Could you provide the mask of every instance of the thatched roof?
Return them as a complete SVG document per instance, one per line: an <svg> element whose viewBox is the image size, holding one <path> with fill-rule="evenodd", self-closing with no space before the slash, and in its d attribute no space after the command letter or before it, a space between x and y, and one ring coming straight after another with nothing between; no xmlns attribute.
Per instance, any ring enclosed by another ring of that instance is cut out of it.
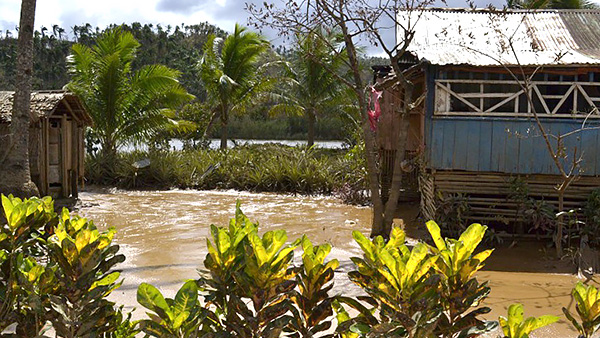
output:
<svg viewBox="0 0 600 338"><path fill-rule="evenodd" d="M86 111L82 103L76 95L70 92L64 91L35 91L31 93L31 107L32 115L42 118L46 118L52 115L59 106L61 102L75 117L86 125L92 125L92 119ZM10 123L12 114L14 91L0 91L0 123Z"/></svg>

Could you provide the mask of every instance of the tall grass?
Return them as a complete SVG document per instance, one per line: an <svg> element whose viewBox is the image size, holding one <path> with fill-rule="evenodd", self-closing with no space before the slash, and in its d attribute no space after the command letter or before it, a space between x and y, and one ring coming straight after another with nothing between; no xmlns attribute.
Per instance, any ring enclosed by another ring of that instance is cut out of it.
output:
<svg viewBox="0 0 600 338"><path fill-rule="evenodd" d="M198 150L134 152L118 154L117 165L108 169L100 155L89 155L86 160L86 177L89 183L114 186L129 189L134 188L139 189L148 188L159 189L166 188L231 189L264 192L279 192L309 194L329 194L349 184L362 186L364 179L363 164L353 156L348 156L344 150L318 149L308 149L304 147L289 147L281 145L248 145L225 150L202 149ZM132 164L146 158L150 159L150 164L147 168L136 169Z"/></svg>

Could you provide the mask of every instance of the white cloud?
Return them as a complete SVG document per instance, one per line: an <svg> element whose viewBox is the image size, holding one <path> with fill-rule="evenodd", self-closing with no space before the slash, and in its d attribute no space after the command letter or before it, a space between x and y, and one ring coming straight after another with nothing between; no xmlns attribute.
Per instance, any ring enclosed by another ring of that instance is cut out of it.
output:
<svg viewBox="0 0 600 338"><path fill-rule="evenodd" d="M192 24L207 21L229 31L232 30L235 20L217 14L222 8L227 6L233 17L244 19L242 23L245 23L244 1L220 0L215 1L209 0L102 0L98 1L82 0L44 0L37 2L35 25L38 28L42 26L49 27L56 24L70 31L71 26L89 23L93 26L102 28L110 24L130 23L135 22L169 25ZM0 5L0 30L13 29L18 25L21 0L1 0ZM179 5L179 10L169 10L169 6Z"/></svg>

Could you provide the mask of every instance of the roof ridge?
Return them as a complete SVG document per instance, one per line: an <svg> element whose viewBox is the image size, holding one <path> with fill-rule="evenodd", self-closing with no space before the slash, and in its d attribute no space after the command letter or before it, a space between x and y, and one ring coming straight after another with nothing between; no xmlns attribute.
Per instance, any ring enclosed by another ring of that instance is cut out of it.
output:
<svg viewBox="0 0 600 338"><path fill-rule="evenodd" d="M596 9L521 9L499 8L495 8L485 7L481 8L457 7L428 7L421 10L431 12L439 11L442 12L452 12L474 14L492 13L505 14L527 14L550 13L600 13L600 8ZM421 9L412 9L410 10L400 10L403 11L418 11Z"/></svg>

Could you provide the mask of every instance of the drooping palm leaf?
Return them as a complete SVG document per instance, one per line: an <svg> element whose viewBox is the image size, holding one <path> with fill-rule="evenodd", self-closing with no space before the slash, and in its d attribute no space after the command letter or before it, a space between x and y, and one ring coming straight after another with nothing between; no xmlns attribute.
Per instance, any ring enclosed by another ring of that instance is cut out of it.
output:
<svg viewBox="0 0 600 338"><path fill-rule="evenodd" d="M228 115L232 112L243 113L251 105L255 103L261 98L260 94L272 88L273 80L263 74L258 64L260 56L268 49L269 45L267 40L259 34L249 31L244 27L236 24L233 34L222 40L211 36L205 45L204 53L199 65L201 79L207 91L207 102L211 108L210 112L221 117L222 127L227 125Z"/></svg>
<svg viewBox="0 0 600 338"><path fill-rule="evenodd" d="M135 58L139 44L131 33L123 31L118 27L107 31L96 39L96 45L91 48L78 44L74 44L69 61L69 69L73 79L68 85L68 89L79 95L94 121L95 134L99 137L103 151L113 153L124 143L146 141L158 132L173 124L173 110L193 98L178 82L179 72L162 65L150 65L133 72L131 65Z"/></svg>
<svg viewBox="0 0 600 338"><path fill-rule="evenodd" d="M352 103L352 99L344 90L334 73L340 73L343 63L342 53L333 52L341 42L341 36L334 30L328 30L321 27L316 27L306 35L296 35L296 46L292 51L292 58L288 67L284 67L286 80L277 97L278 104L272 107L270 111L271 114L285 113L293 115L302 114L313 124L317 116L335 112L341 112L341 107ZM308 139L310 144L314 140Z"/></svg>

